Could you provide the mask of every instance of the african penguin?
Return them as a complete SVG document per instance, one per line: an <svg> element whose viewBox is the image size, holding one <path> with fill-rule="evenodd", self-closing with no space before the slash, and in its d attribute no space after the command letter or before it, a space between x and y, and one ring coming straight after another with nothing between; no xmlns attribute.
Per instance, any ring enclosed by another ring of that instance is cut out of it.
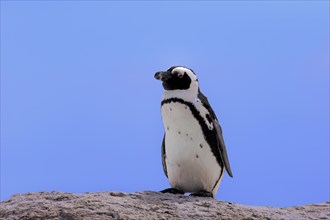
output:
<svg viewBox="0 0 330 220"><path fill-rule="evenodd" d="M172 188L164 189L160 192L178 194L191 193L192 196L212 197L214 198L218 190L225 169L230 176L233 176L230 166L225 145L222 134L222 130L216 116L209 103L207 98L200 91L197 77L193 70L182 66L174 66L165 71L157 72L154 76L157 80L161 80L164 90L161 103L161 110L165 133L162 144L162 162L164 171Z"/></svg>

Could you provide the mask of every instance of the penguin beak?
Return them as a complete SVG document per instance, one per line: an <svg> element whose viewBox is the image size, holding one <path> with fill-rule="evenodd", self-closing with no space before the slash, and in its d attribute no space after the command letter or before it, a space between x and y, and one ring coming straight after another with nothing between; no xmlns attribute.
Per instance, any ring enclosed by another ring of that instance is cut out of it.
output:
<svg viewBox="0 0 330 220"><path fill-rule="evenodd" d="M155 79L163 81L163 82L166 81L171 78L171 72L165 71L160 71L156 73L155 73L154 77Z"/></svg>

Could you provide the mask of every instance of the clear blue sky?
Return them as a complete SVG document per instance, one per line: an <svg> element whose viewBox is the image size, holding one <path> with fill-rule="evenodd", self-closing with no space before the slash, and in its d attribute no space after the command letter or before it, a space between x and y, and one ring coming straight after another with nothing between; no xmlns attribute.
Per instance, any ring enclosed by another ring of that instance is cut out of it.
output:
<svg viewBox="0 0 330 220"><path fill-rule="evenodd" d="M184 65L193 68L199 77L201 89L208 98L218 117L223 128L234 178L224 177L216 199L252 205L286 206L329 201L329 1L285 1L163 2L49 1L1 1L1 201L17 193L58 190L71 192L120 191L132 192L147 190L160 190L170 187L161 166L160 150L163 132L160 108L162 89L161 84L153 78L154 73L174 65Z"/></svg>

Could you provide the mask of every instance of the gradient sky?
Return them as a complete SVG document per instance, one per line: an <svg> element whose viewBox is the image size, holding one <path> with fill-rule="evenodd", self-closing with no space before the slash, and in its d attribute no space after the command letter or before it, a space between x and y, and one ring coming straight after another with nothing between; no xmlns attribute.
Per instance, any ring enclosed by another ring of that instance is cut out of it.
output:
<svg viewBox="0 0 330 220"><path fill-rule="evenodd" d="M173 65L184 65L193 69L199 77L201 89L208 98L222 125L234 179L225 174L216 199L251 205L287 206L323 202L329 200L329 1L275 1L193 2L71 1L1 1L1 201L17 193L58 190L77 193L101 191L120 191L131 192L147 190L160 190L170 187L161 166L160 150L163 133L163 127L160 112L162 85L152 77L156 71L164 70Z"/></svg>

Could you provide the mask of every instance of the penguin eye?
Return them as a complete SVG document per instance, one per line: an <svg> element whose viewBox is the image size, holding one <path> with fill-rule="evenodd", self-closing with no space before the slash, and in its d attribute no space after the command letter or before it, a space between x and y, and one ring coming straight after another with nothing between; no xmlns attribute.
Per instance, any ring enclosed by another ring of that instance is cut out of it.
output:
<svg viewBox="0 0 330 220"><path fill-rule="evenodd" d="M178 72L178 74L177 74L179 78L182 78L184 75L184 73Z"/></svg>

